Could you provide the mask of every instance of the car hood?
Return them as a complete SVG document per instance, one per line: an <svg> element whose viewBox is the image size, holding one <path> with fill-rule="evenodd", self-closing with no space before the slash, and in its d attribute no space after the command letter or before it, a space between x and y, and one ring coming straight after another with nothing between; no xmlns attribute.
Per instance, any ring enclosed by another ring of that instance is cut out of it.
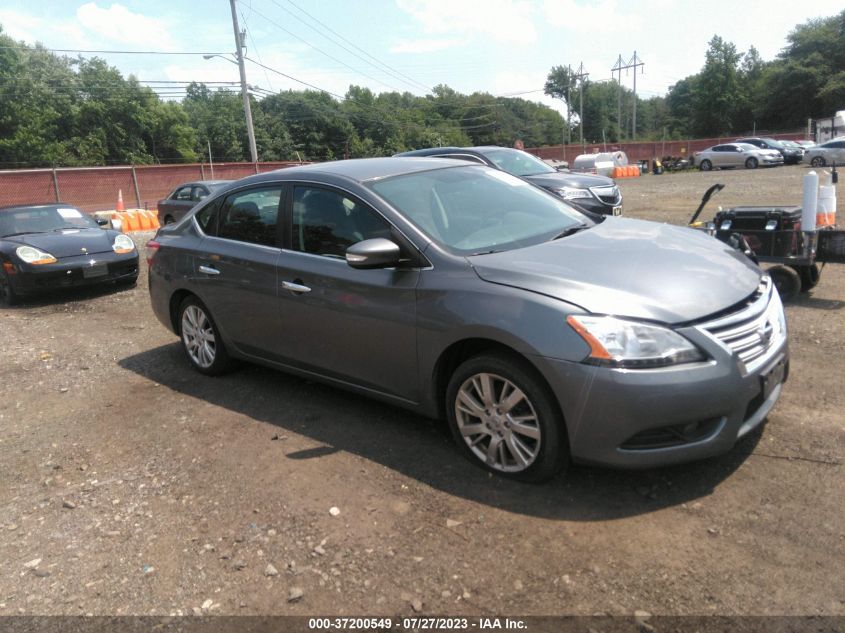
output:
<svg viewBox="0 0 845 633"><path fill-rule="evenodd" d="M93 229L64 230L59 232L41 233L18 235L5 239L25 245L29 245L49 253L58 259L65 257L77 256L86 253L92 254L112 251L113 242L117 232L91 228Z"/></svg>
<svg viewBox="0 0 845 633"><path fill-rule="evenodd" d="M732 306L752 294L759 285L761 271L742 254L703 232L688 228L639 220L611 217L601 224L568 237L517 250L472 256L468 260L483 280L528 290L563 300L593 312L676 324L696 320Z"/></svg>
<svg viewBox="0 0 845 633"><path fill-rule="evenodd" d="M604 176L597 175L566 172L552 172L548 173L522 177L526 180L546 188L558 188L565 187L587 188L601 186L612 186L615 184L612 179Z"/></svg>

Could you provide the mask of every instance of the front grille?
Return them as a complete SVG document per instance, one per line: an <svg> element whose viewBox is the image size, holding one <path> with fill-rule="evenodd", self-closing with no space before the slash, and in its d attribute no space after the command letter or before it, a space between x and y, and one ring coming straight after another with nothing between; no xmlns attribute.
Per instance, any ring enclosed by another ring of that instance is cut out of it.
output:
<svg viewBox="0 0 845 633"><path fill-rule="evenodd" d="M701 325L701 328L729 348L734 355L743 363L748 371L756 369L770 357L772 351L778 349L786 336L785 322L781 303L770 278L765 277L758 290L739 311Z"/></svg>
<svg viewBox="0 0 845 633"><path fill-rule="evenodd" d="M599 186L590 188L590 191L603 202L610 205L617 205L621 200L621 194L618 187L614 185L607 185L605 186Z"/></svg>

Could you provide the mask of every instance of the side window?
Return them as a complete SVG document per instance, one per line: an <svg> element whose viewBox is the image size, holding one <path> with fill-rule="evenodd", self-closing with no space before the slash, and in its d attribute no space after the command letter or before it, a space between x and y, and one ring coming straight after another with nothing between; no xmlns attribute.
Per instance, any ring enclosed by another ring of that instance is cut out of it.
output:
<svg viewBox="0 0 845 633"><path fill-rule="evenodd" d="M344 258L347 247L360 241L378 237L391 238L391 226L385 219L367 206L337 192L319 188L300 186L294 189L293 206L292 249L296 251L331 257Z"/></svg>
<svg viewBox="0 0 845 633"><path fill-rule="evenodd" d="M722 152L731 150L732 152L732 147L727 146L723 145L718 145L720 146L715 146L712 151L718 152Z"/></svg>
<svg viewBox="0 0 845 633"><path fill-rule="evenodd" d="M222 204L222 200L218 199L205 206L194 217L205 235L212 236L217 236L217 224L218 212Z"/></svg>
<svg viewBox="0 0 845 633"><path fill-rule="evenodd" d="M205 199L209 194L205 187L199 186L194 186L192 192L191 199L195 201L199 201Z"/></svg>
<svg viewBox="0 0 845 633"><path fill-rule="evenodd" d="M219 211L217 237L269 246L277 246L277 223L282 190L281 186L276 186L239 192L226 197Z"/></svg>
<svg viewBox="0 0 845 633"><path fill-rule="evenodd" d="M172 199L181 200L191 200L191 190L192 190L191 186L183 187L178 189Z"/></svg>

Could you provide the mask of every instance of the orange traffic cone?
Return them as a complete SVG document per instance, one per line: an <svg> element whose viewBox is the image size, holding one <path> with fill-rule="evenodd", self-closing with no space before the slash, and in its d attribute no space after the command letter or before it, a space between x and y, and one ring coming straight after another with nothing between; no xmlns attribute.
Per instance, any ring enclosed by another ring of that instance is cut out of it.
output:
<svg viewBox="0 0 845 633"><path fill-rule="evenodd" d="M125 211L125 208L121 189L119 189L118 199L116 209L119 213Z"/></svg>

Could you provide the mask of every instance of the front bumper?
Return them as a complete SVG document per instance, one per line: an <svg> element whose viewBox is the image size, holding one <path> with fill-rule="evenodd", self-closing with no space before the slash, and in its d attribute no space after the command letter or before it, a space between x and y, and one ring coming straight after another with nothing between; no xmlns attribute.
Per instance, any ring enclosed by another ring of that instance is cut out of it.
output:
<svg viewBox="0 0 845 633"><path fill-rule="evenodd" d="M105 253L89 254L59 259L56 263L33 266L20 263L15 265L15 271L8 278L15 293L21 295L30 295L55 289L81 287L113 282L128 281L137 277L139 269L139 256L137 249L130 254Z"/></svg>
<svg viewBox="0 0 845 633"><path fill-rule="evenodd" d="M741 323L735 322L712 331L700 325L681 328L677 331L698 345L711 360L702 362L648 370L617 369L544 358L537 360L559 402L567 425L572 459L579 462L618 467L650 467L692 461L728 452L740 438L761 424L777 401L788 374L789 362L788 342L785 333L761 354L748 357L749 351L736 352L731 346L743 346L749 332L754 336L769 314L767 306L765 312ZM720 336L730 336L740 330L744 331L727 344Z"/></svg>

